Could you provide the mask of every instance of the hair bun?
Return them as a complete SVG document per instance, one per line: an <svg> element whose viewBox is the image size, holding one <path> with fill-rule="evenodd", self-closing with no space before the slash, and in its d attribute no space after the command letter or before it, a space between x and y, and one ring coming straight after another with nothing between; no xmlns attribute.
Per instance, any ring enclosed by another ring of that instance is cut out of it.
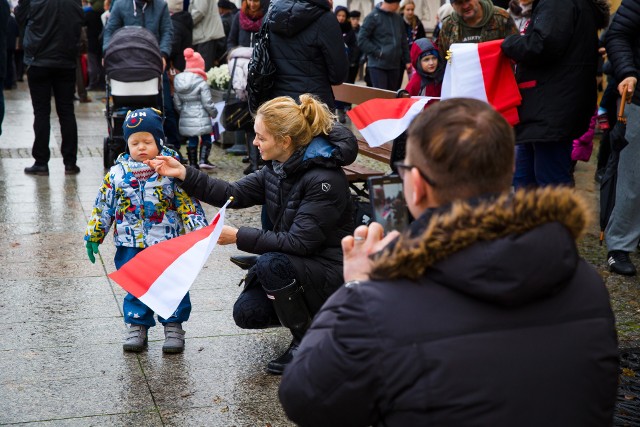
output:
<svg viewBox="0 0 640 427"><path fill-rule="evenodd" d="M193 57L194 51L192 48L186 48L184 51L184 55L186 59Z"/></svg>

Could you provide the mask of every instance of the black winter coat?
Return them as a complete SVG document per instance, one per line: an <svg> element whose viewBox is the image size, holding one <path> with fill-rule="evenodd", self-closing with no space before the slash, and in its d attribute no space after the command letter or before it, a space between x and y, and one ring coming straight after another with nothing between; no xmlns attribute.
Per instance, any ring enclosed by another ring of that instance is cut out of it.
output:
<svg viewBox="0 0 640 427"><path fill-rule="evenodd" d="M418 247L415 240L399 241L397 251L383 256L374 270L375 280L346 283L326 301L303 338L299 351L284 373L278 395L289 418L301 426L398 426L483 426L502 427L565 426L598 427L611 425L617 389L618 353L614 319L605 285L597 272L578 255L574 239L583 232L586 221L583 206L570 189L547 189L502 196L496 201L474 206L460 203L454 208L425 214L411 225L411 232L424 246Z"/></svg>
<svg viewBox="0 0 640 427"><path fill-rule="evenodd" d="M343 83L347 77L348 69L348 60L345 50L337 48L344 45L341 30L327 0L280 0L272 3L268 22L270 33L270 56L276 67L276 81L270 95L271 98L278 96L290 96L297 100L300 94L309 93L315 95L330 107L334 109L334 99L331 86Z"/></svg>
<svg viewBox="0 0 640 427"><path fill-rule="evenodd" d="M101 16L104 11L103 9L94 10L93 8L86 12L85 13L85 19L88 47L87 49L90 54L102 55L102 40L101 36L103 29L103 25Z"/></svg>
<svg viewBox="0 0 640 427"><path fill-rule="evenodd" d="M181 11L171 15L171 21L173 28L173 34L170 59L174 67L181 71L184 71L186 64L184 56L184 50L189 47L192 47L193 20L191 14L187 11Z"/></svg>
<svg viewBox="0 0 640 427"><path fill-rule="evenodd" d="M227 50L230 52L233 48L240 47L253 47L255 42L255 36L257 32L253 32L243 29L240 25L240 11L233 16L231 24L231 28L229 34L227 38Z"/></svg>
<svg viewBox="0 0 640 427"><path fill-rule="evenodd" d="M604 27L608 18L608 6L604 0L535 0L530 23L523 36L513 35L506 37L502 45L503 52L517 63L516 76L522 97L522 103L518 110L520 121L515 127L517 143L546 142L569 142L583 134L587 129L597 101L596 78L598 62L598 39L597 30Z"/></svg>
<svg viewBox="0 0 640 427"><path fill-rule="evenodd" d="M259 255L269 252L280 252L298 257L305 265L296 265L296 270L306 272L306 282L320 290L327 296L343 283L341 239L354 231L349 184L340 166L350 164L355 160L358 150L356 138L350 130L337 123L327 138L315 138L305 149L295 152L283 166L287 176L283 178L275 173L270 162L260 170L234 183L228 183L188 167L187 174L182 186L190 195L207 203L220 207L233 195L234 199L228 208L243 208L256 205L265 205L269 219L274 225L273 231L240 226L237 238L237 249Z"/></svg>
<svg viewBox="0 0 640 427"><path fill-rule="evenodd" d="M606 44L607 56L613 67L615 77L618 83L628 77L635 77L640 81L640 2L634 1L623 0L614 17L607 31L605 40ZM633 96L632 101L635 105L640 105L640 90L636 89Z"/></svg>
<svg viewBox="0 0 640 427"><path fill-rule="evenodd" d="M9 4L7 0L0 0L0 25L0 47L0 78L4 78L6 76L7 62L7 36L9 29L9 23L10 9ZM2 90L1 86L0 90Z"/></svg>
<svg viewBox="0 0 640 427"><path fill-rule="evenodd" d="M80 46L80 40L81 28L84 22L84 15L80 0L20 0L14 11L18 24L25 29L23 41L24 59L24 64L41 67L62 68L75 68Z"/></svg>

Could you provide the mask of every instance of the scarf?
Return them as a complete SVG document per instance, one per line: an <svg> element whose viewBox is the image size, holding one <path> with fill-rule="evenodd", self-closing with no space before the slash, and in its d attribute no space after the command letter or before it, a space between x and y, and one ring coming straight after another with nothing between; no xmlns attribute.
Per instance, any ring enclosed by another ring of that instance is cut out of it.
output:
<svg viewBox="0 0 640 427"><path fill-rule="evenodd" d="M146 182L156 171L150 167L142 162L138 162L132 159L128 163L129 168L130 168L132 173L138 181L142 184Z"/></svg>
<svg viewBox="0 0 640 427"><path fill-rule="evenodd" d="M239 15L239 23L242 30L255 33L259 31L262 23L262 19L264 15L262 8L254 14L250 12L246 1L243 1Z"/></svg>

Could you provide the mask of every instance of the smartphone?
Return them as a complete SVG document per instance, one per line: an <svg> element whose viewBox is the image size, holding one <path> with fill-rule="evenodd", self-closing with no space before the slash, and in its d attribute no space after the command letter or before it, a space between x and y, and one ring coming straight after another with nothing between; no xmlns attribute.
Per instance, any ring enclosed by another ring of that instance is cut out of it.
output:
<svg viewBox="0 0 640 427"><path fill-rule="evenodd" d="M372 209L374 221L379 223L384 227L385 234L393 230L403 231L409 223L409 213L404 196L403 183L402 179L397 175L385 175L387 176L371 177L368 180L369 197Z"/></svg>

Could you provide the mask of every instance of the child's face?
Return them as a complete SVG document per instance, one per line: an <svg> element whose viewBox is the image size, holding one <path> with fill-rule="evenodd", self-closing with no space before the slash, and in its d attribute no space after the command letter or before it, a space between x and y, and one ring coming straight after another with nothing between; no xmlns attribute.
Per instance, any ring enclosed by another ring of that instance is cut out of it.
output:
<svg viewBox="0 0 640 427"><path fill-rule="evenodd" d="M360 18L358 17L351 17L350 19L349 17L352 27L353 28L357 28L359 26Z"/></svg>
<svg viewBox="0 0 640 427"><path fill-rule="evenodd" d="M422 57L420 62L421 64L422 70L426 73L431 73L435 72L438 65L438 58L434 55L424 55L426 56Z"/></svg>
<svg viewBox="0 0 640 427"><path fill-rule="evenodd" d="M155 158L159 153L159 151L154 138L152 134L147 132L136 132L138 133L131 134L128 140L128 146L130 155L133 160L140 162Z"/></svg>
<svg viewBox="0 0 640 427"><path fill-rule="evenodd" d="M336 15L337 21L341 24L347 21L347 15L345 11L341 10Z"/></svg>

